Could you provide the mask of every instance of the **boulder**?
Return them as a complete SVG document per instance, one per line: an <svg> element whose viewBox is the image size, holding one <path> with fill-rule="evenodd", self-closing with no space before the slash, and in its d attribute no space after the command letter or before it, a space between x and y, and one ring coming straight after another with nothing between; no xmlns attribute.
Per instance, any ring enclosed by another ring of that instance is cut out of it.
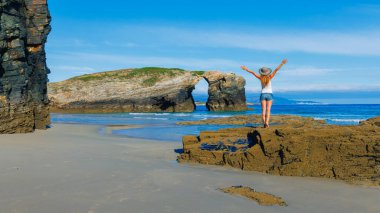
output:
<svg viewBox="0 0 380 213"><path fill-rule="evenodd" d="M206 105L207 109L211 111L240 111L247 110L245 92L245 80L244 78L233 73L224 73L216 71L209 71L211 72L206 72L203 76L209 85L208 90L208 99Z"/></svg>

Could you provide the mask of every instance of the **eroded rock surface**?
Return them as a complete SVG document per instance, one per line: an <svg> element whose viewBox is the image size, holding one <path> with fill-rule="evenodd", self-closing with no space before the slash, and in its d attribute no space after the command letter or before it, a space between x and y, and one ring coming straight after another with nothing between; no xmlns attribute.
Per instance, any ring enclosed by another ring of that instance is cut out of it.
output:
<svg viewBox="0 0 380 213"><path fill-rule="evenodd" d="M253 127L246 127L223 129L216 131L202 131L199 136L183 136L183 153L178 158L178 162L188 162L235 167L244 170L252 170L276 175L321 177L338 179L353 183L380 186L380 117L370 119L357 126L340 126L328 125L314 119L291 116L274 116L273 119L277 121L277 125L273 125L269 128ZM259 116L244 116L239 120L259 120ZM227 119L222 119L221 123L228 124ZM210 123L217 123L217 119L212 119ZM232 117L230 122L234 123L236 119Z"/></svg>
<svg viewBox="0 0 380 213"><path fill-rule="evenodd" d="M245 90L245 79L232 73L223 73L215 71L209 71L211 72L206 72L203 76L209 84L208 93L209 96L207 101L206 106L210 111L242 111L247 109L246 103Z"/></svg>
<svg viewBox="0 0 380 213"><path fill-rule="evenodd" d="M239 186L231 186L233 187L222 188L218 190L222 191L222 192L237 196L242 196L255 201L260 205L265 206L271 206L276 205L283 206L287 206L287 204L282 198L268 193L262 192L257 192L253 189L249 187Z"/></svg>
<svg viewBox="0 0 380 213"><path fill-rule="evenodd" d="M50 17L46 0L0 0L0 56L1 60L0 73L0 133L21 133L30 132L36 129L45 129L50 122L48 106L47 89L47 74L50 72L46 65L45 48L44 48L50 29Z"/></svg>

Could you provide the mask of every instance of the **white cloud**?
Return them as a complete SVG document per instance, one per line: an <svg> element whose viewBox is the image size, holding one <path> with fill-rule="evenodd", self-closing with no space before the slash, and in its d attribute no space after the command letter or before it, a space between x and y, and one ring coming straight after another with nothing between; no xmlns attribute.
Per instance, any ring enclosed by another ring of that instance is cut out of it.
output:
<svg viewBox="0 0 380 213"><path fill-rule="evenodd" d="M380 31L376 30L372 31L358 31L348 32L328 31L324 32L320 31L290 30L276 30L270 29L252 30L249 32L242 33L235 30L225 30L205 29L201 30L181 28L160 27L148 26L143 27L139 26L136 30L132 25L124 30L131 31L139 30L140 33L155 35L155 39L160 39L162 43L169 44L173 44L185 46L192 46L222 48L234 48L278 52L301 52L323 54L354 55L367 55L380 56Z"/></svg>
<svg viewBox="0 0 380 213"><path fill-rule="evenodd" d="M245 65L249 68L255 71L264 64L270 67L276 67L277 65L269 63L233 60L221 58L190 58L170 57L148 56L139 56L116 54L85 53L84 53L76 52L78 53L69 53L49 54L50 58L56 58L77 63L81 62L85 64L88 63L95 64L100 63L105 65L108 64L112 64L118 67L129 68L148 66L177 67L192 70L217 70L227 72L237 72L241 75L248 77L251 77L252 75L240 69L240 65ZM340 71L343 69L333 68L322 68L310 66L301 66L291 65L288 67L286 66L281 69L281 72L284 77L291 77L295 76L304 77L304 76L309 77L325 75L335 71ZM74 70L95 71L95 69L84 66L80 67L59 66L58 68L61 69ZM115 69L114 67L104 68L105 69Z"/></svg>
<svg viewBox="0 0 380 213"><path fill-rule="evenodd" d="M124 36L116 36L112 34L99 35L99 39L103 39L102 44L112 47L126 47L124 48L154 46L154 48L179 46L184 47L191 47L232 48L286 53L287 52L298 52L319 54L354 55L380 56L380 30L376 29L372 30L366 30L360 29L348 31L330 31L295 29L252 29L241 31L230 28L219 29L215 28L192 28L168 26L131 25L123 28L116 34ZM77 47L81 48L92 47L99 47L86 39L74 38L56 38L51 45L52 47L56 46ZM357 10L370 10L373 12L380 11L380 6L363 6ZM142 39L145 43L138 44L130 41ZM130 32L134 32L131 36Z"/></svg>
<svg viewBox="0 0 380 213"><path fill-rule="evenodd" d="M117 54L110 54L88 53L69 53L53 53L49 54L49 59L58 59L68 61L73 61L77 63L81 62L85 64L87 63L96 64L112 64L116 66L126 68L131 67L154 66L172 67L176 67L194 70L212 70L233 71L240 70L240 66L243 64L254 67L258 67L260 63L254 62L242 62L233 60L217 58L182 58L176 57L142 56L125 55ZM107 69L114 69L114 67L104 68Z"/></svg>
<svg viewBox="0 0 380 213"><path fill-rule="evenodd" d="M84 40L80 39L75 39L71 42L73 42L74 46L79 47L84 47L93 46L93 44L91 44L88 42Z"/></svg>
<svg viewBox="0 0 380 213"><path fill-rule="evenodd" d="M106 40L104 42L105 45L113 47L125 47L127 48L138 47L139 45L133 42L124 42L126 41L119 42L119 41L117 42Z"/></svg>
<svg viewBox="0 0 380 213"><path fill-rule="evenodd" d="M95 69L90 67L84 66L71 66L63 65L59 65L57 66L50 66L50 69L56 71L61 71L70 72L74 74L86 74L90 73L95 72Z"/></svg>
<svg viewBox="0 0 380 213"><path fill-rule="evenodd" d="M331 84L315 84L311 85L303 84L305 85L287 86L276 86L275 84L273 89L274 93L278 92L307 91L335 91L333 92L342 91L348 92L353 91L380 91L380 85L378 86L369 86L371 87L364 85L345 85L339 86ZM260 88L259 87L251 86L247 86L246 89L247 92L256 92L254 93L260 92Z"/></svg>
<svg viewBox="0 0 380 213"><path fill-rule="evenodd" d="M282 33L271 35L263 35L265 36L257 35L217 34L208 40L209 43L222 46L261 50L267 51L290 52L296 51L299 52L303 52L325 54L361 55L373 55L380 56L380 33L370 33L367 35L353 35L334 33L304 33L300 32L300 33L295 32L294 35L287 33Z"/></svg>
<svg viewBox="0 0 380 213"><path fill-rule="evenodd" d="M344 85L338 84L322 84L324 83L318 84L296 83L298 84L292 84L284 86L285 85L277 85L279 86L274 85L274 91L277 92L299 91L344 91L348 92L353 91L380 91L380 85L376 85L354 84L348 84ZM247 90L254 91L255 91L255 88L251 88Z"/></svg>
<svg viewBox="0 0 380 213"><path fill-rule="evenodd" d="M284 77L285 76L294 77L294 76L301 77L311 77L327 75L333 72L340 71L342 70L340 69L330 69L326 68L308 67L297 67L295 68L283 68L282 72Z"/></svg>
<svg viewBox="0 0 380 213"><path fill-rule="evenodd" d="M80 74L92 73L92 72L118 69L123 68L129 68L149 66L174 67L182 68L190 70L218 70L226 72L233 72L244 77L247 83L246 88L248 92L258 92L260 89L260 84L251 74L240 70L240 65L244 64L253 68L257 67L264 63L241 61L231 60L220 58L187 58L165 57L138 56L114 54L82 53L75 53L68 52L64 53L53 53L49 55L49 59L59 59L65 61L69 61L78 66L50 66L53 73L56 72L54 80L65 80L59 78L59 71L65 71L61 78L65 78ZM308 66L300 66L292 65L282 69L279 74L282 78L276 78L273 83L275 91L329 91L337 90L341 91L364 90L380 90L380 85L375 83L369 84L358 84L346 82L344 79L334 81L337 83L326 82L327 79L331 79L331 76L327 78L332 72L336 73L342 71L349 72L349 70L337 68L324 68ZM197 89L199 92L203 92L207 89L203 86ZM71 76L67 76L67 72L72 72ZM295 84L294 77L298 77ZM91 67L87 66L91 63Z"/></svg>
<svg viewBox="0 0 380 213"><path fill-rule="evenodd" d="M64 47L77 48L90 48L97 47L97 45L88 40L83 39L79 38L55 38L53 39L49 39L47 46L49 48L60 48Z"/></svg>

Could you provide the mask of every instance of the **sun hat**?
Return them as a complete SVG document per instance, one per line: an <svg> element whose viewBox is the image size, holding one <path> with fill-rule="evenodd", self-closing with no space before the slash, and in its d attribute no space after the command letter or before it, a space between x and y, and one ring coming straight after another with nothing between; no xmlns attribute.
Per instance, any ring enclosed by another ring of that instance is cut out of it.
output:
<svg viewBox="0 0 380 213"><path fill-rule="evenodd" d="M272 69L265 67L263 67L259 69L259 73L264 76L270 75L272 73Z"/></svg>

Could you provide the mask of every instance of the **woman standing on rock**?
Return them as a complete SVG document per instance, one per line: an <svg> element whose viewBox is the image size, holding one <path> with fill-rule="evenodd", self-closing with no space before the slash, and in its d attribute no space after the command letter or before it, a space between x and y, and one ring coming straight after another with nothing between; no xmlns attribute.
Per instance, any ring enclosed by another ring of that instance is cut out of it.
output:
<svg viewBox="0 0 380 213"><path fill-rule="evenodd" d="M259 75L254 72L250 70L245 66L241 66L241 70L242 69L252 74L261 81L262 88L261 93L260 99L262 107L262 120L265 128L269 127L270 116L271 112L271 108L273 99L272 90L271 80L281 68L283 65L287 63L287 59L284 59L280 65L272 72L271 68L263 67L259 70L260 75Z"/></svg>

